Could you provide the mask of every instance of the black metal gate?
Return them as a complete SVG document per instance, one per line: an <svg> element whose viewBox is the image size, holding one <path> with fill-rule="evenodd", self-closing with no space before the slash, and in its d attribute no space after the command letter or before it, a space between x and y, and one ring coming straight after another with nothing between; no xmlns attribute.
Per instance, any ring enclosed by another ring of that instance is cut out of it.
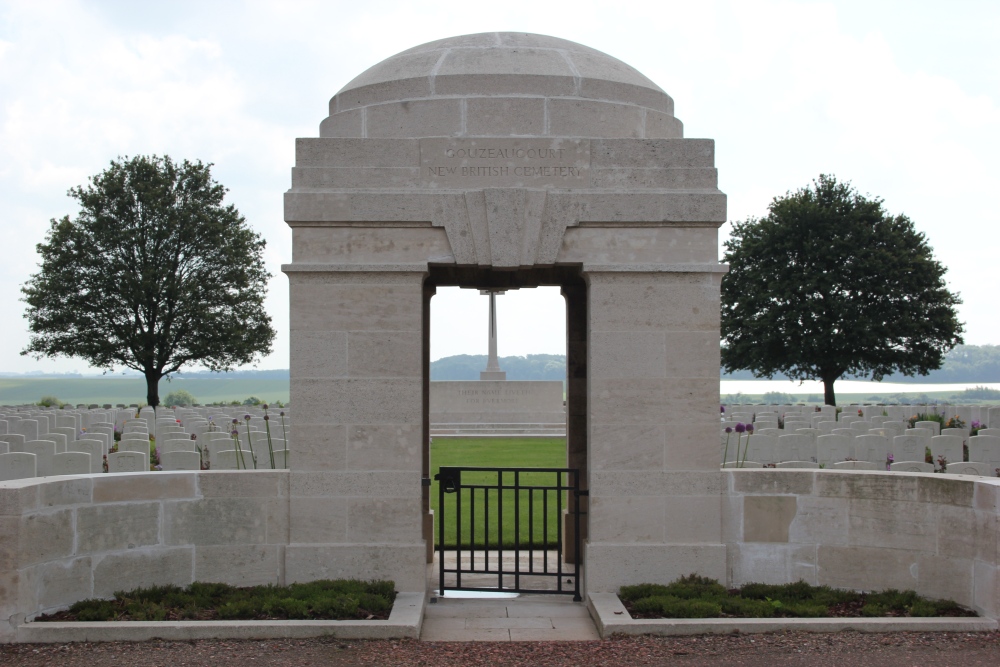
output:
<svg viewBox="0 0 1000 667"><path fill-rule="evenodd" d="M441 467L435 478L440 484L437 510L440 593L444 597L446 590L494 591L552 594L571 594L579 602L580 523L579 498L588 493L579 489L579 473L577 469L541 468ZM564 510L568 510L571 531L569 560L565 558L567 544L563 520Z"/></svg>

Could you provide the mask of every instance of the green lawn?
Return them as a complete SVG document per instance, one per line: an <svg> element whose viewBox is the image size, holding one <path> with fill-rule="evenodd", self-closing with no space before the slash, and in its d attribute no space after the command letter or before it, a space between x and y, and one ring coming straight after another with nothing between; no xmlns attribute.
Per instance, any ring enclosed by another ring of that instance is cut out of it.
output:
<svg viewBox="0 0 1000 667"><path fill-rule="evenodd" d="M495 545L502 534L504 546L513 546L515 510L519 510L521 542L527 544L530 524L536 546L554 545L557 539L560 522L555 494L549 491L547 534L544 528L546 514L541 491L534 492L534 504L529 506L529 491L522 490L516 499L513 490L503 490L502 525L496 512L498 489L476 490L474 500L470 497L473 490L462 490L463 513L461 543L468 546L473 522L477 528L473 544L483 545L487 536L491 545ZM442 466L545 468L562 468L566 466L566 438L513 438L474 438L436 439L431 446L432 479ZM445 494L445 545L456 544L457 522L455 507L456 494ZM495 486L498 480L496 473L465 473L462 484L486 484ZM555 473L527 473L520 476L520 484L555 484ZM439 498L438 481L432 481L431 504L437 521L442 515L437 506ZM491 510L487 527L484 502L484 493L489 493ZM513 473L503 473L504 486L514 485ZM470 521L470 505L474 501L474 521ZM562 493L562 505L566 510L566 494ZM435 527L435 544L440 535Z"/></svg>

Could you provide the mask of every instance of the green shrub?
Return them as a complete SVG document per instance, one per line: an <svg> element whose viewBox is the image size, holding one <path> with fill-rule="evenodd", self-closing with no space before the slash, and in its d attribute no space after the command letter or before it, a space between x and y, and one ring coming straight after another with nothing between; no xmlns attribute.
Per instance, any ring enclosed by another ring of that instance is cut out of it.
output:
<svg viewBox="0 0 1000 667"><path fill-rule="evenodd" d="M774 616L777 610L776 606L770 602L763 600L748 599L736 596L731 596L721 603L722 612L731 616L745 618L769 618Z"/></svg>
<svg viewBox="0 0 1000 667"><path fill-rule="evenodd" d="M197 403L197 399L189 392L183 389L179 389L170 392L163 400L161 404L167 406L192 406Z"/></svg>
<svg viewBox="0 0 1000 667"><path fill-rule="evenodd" d="M819 617L826 617L829 613L829 608L825 605L812 602L793 602L791 603L783 604L780 610L783 616L812 618Z"/></svg>
<svg viewBox="0 0 1000 667"><path fill-rule="evenodd" d="M117 609L112 601L90 599L79 602L70 607L70 611L77 615L78 621L94 621L101 622L114 620L117 615Z"/></svg>
<svg viewBox="0 0 1000 667"><path fill-rule="evenodd" d="M62 408L65 404L61 400L54 396L49 395L45 395L40 398L37 405L43 407L55 407Z"/></svg>
<svg viewBox="0 0 1000 667"><path fill-rule="evenodd" d="M890 611L899 612L905 612L917 601L918 597L914 591L899 591L895 589L888 589L881 592L868 594L866 597L866 604L875 604L883 606Z"/></svg>
<svg viewBox="0 0 1000 667"><path fill-rule="evenodd" d="M660 608L664 618L715 618L720 616L722 609L720 604L702 600L674 599L666 598L669 600Z"/></svg>
<svg viewBox="0 0 1000 667"><path fill-rule="evenodd" d="M684 599L711 598L724 597L728 595L727 589L716 580L692 574L681 578L666 587L665 594Z"/></svg>
<svg viewBox="0 0 1000 667"><path fill-rule="evenodd" d="M880 617L885 616L889 609L886 605L868 602L861 609L861 615L867 617Z"/></svg>
<svg viewBox="0 0 1000 667"><path fill-rule="evenodd" d="M620 600L630 602L645 598L657 596L665 596L669 594L666 586L655 584L639 584L620 587L619 596Z"/></svg>

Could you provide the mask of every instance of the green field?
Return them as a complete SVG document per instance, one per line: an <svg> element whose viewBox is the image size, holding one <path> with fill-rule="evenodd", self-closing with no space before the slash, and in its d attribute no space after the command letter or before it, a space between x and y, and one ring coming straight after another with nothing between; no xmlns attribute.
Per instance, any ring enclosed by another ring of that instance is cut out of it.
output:
<svg viewBox="0 0 1000 667"><path fill-rule="evenodd" d="M435 440L431 448L432 478L438 474L440 466L562 468L566 466L566 438L513 438L460 438ZM495 509L497 505L497 490L490 491L491 511L488 528L485 521L483 497L484 491L478 489L475 500L476 545L482 545L487 535L491 545L495 545L502 531L504 546L513 545L516 500L512 491L503 491L503 523L498 523ZM540 492L536 492L532 516L532 527L536 546L555 545L558 535L559 520L554 494L550 492L547 535L543 529L544 516ZM457 526L455 508L456 494L445 494L445 545L456 545ZM469 489L463 492L462 543L468 546L471 533ZM527 543L529 536L528 511L528 492L522 491L520 495L521 524L520 529L522 543ZM463 475L462 484L496 484L496 475L487 473L468 473ZM521 475L520 484L543 483L552 485L555 481L555 474L528 474ZM438 510L439 491L437 481L432 481L431 504L437 518L443 516ZM505 472L504 484L513 483L512 477ZM562 502L565 510L567 500L564 492ZM435 527L435 544L439 534Z"/></svg>
<svg viewBox="0 0 1000 667"><path fill-rule="evenodd" d="M143 404L147 401L145 380L140 377L92 377L88 378L0 378L0 405L15 405L35 403L43 396L54 396L64 402L72 404ZM248 397L254 396L266 402L289 402L289 382L285 379L243 378L179 378L168 382L162 379L159 385L159 393L162 400L172 391L183 389L189 392L202 404L237 401L241 402Z"/></svg>

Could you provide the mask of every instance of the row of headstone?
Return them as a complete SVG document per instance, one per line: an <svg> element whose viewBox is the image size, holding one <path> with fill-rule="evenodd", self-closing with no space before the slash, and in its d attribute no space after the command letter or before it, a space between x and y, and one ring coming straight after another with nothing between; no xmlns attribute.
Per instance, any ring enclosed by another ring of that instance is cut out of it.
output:
<svg viewBox="0 0 1000 667"><path fill-rule="evenodd" d="M777 436L762 434L738 437L723 432L720 445L724 463L743 459L768 464L802 461L825 465L830 465L850 460L865 461L889 470L893 463L914 462L925 462L926 452L930 451L933 461L947 464L965 462L963 447L968 446L968 462L990 466L991 476L994 469L1000 467L1000 435L978 435L967 438L957 435L934 436L922 429L920 434L909 433L891 438L874 433L852 436L837 434L819 434L811 429L803 429L796 433Z"/></svg>
<svg viewBox="0 0 1000 667"><path fill-rule="evenodd" d="M132 472L149 470L151 449L158 454L160 470L199 470L204 462L221 469L232 468L258 468L287 467L287 438L291 433L290 409L280 409L277 423L266 422L263 409L245 407L178 409L136 409L40 410L36 405L18 408L0 407L0 480L49 475L100 473L107 467L108 472ZM213 462L221 452L234 452ZM236 453L242 454L238 465L233 458ZM236 439L230 434L234 428L238 434ZM268 429L271 425L271 431L269 448Z"/></svg>
<svg viewBox="0 0 1000 667"><path fill-rule="evenodd" d="M869 405L850 405L842 407L839 415L835 406L773 405L723 405L722 419L737 422L750 423L762 417L772 418L776 422L778 417L784 419L789 415L812 417L818 415L826 416L830 420L837 421L841 419L861 417L869 420L875 417L884 417L892 421L905 421L918 414L939 415L947 420L956 416L969 427L974 422L1000 426L1000 407L988 405L954 406L927 405L891 406Z"/></svg>

